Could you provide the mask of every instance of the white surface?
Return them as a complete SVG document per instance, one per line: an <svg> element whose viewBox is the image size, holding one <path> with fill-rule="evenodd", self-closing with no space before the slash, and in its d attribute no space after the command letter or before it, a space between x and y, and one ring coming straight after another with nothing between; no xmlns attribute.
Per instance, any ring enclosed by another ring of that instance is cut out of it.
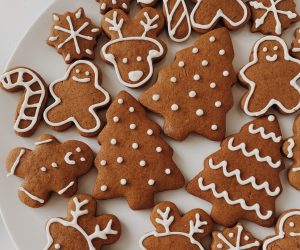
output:
<svg viewBox="0 0 300 250"><path fill-rule="evenodd" d="M23 250L30 250L41 249L46 243L44 232L45 221L54 216L65 216L67 199L54 195L47 205L38 209L32 209L23 205L17 198L17 188L22 181L15 177L6 178L4 166L5 158L9 150L17 146L33 147L34 140L41 134L45 132L52 133L62 140L67 139L81 139L91 145L96 152L100 151L95 139L89 139L80 137L74 128L64 133L58 133L50 130L43 123L33 137L25 139L15 135L13 131L13 116L20 94L12 95L0 90L0 109L1 125L0 136L1 140L0 147L0 161L2 166L0 170L0 206L6 222L17 246ZM66 67L62 58L56 51L45 43L51 21L51 12L57 12L62 13L68 10L74 10L80 6L84 7L88 16L92 18L95 23L99 24L100 20L97 3L93 0L59 0L32 26L31 30L22 42L12 58L10 66L24 65L37 70L45 79L48 83L64 75ZM0 50L2 71L8 56L26 28L32 21L50 1L31 0L23 1L8 1L0 0L2 4L1 28L8 37L2 36ZM100 212L109 212L118 216L122 223L122 238L115 244L105 249L138 249L138 240L145 233L154 229L149 220L149 210L139 211L131 211L124 199L114 199L106 201L98 202ZM219 148L218 144L197 135L193 135L183 142L176 142L170 139L166 139L172 146L175 152L174 159L188 181L201 170L205 157ZM236 72L247 62L252 45L262 35L249 33L249 25L240 30L232 33L236 55L235 60ZM188 194L185 189L161 193L156 196L156 201L170 200L176 203L183 212L196 207L204 208L208 213L210 209L210 204ZM240 126L251 119L242 113L239 107L239 101L245 90L238 85L233 88L235 99L234 107L228 114L228 135L239 130ZM289 208L300 208L300 203L298 198L300 194L286 183L286 171L282 176L284 191L277 201L277 213ZM123 87L117 81L113 68L97 58L97 62L103 72L103 85L114 97ZM170 41L164 32L160 37L169 44L169 50L166 59L155 65L156 73L158 68L172 62L176 51L193 43L196 33L185 43L179 44ZM97 172L94 170L80 180L79 187L80 192L91 192ZM284 137L290 135L294 115L284 117L276 113L281 123ZM260 239L273 232L273 229L265 229L250 223L246 223L249 229ZM292 34L296 25L292 26L284 37L289 45L292 38ZM137 90L126 90L138 97L145 88ZM11 246L3 247L1 239L1 249L10 250ZM21 14L17 19L13 18L20 9ZM100 47L107 39L103 36L100 42ZM32 11L27 11L29 3L32 3ZM151 115L153 117L161 124L161 120Z"/></svg>

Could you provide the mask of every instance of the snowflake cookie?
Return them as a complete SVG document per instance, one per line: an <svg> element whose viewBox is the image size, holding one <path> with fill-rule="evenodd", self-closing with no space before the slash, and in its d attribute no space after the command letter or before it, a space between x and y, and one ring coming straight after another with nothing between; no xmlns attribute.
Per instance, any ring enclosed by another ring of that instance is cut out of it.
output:
<svg viewBox="0 0 300 250"><path fill-rule="evenodd" d="M249 232L247 232L241 224L238 224L232 228L225 228L222 232L216 231L212 232L213 239L211 247L211 250L259 250L261 245L260 241L256 240Z"/></svg>
<svg viewBox="0 0 300 250"><path fill-rule="evenodd" d="M294 35L295 35L295 37L292 43L291 54L296 58L300 60L300 27L298 28L297 28Z"/></svg>
<svg viewBox="0 0 300 250"><path fill-rule="evenodd" d="M247 115L252 116L260 116L266 113L273 106L284 114L290 114L296 112L300 107L300 88L297 83L297 81L300 77L300 61L290 56L289 53L288 48L283 39L276 36L266 36L257 41L253 48L250 58L250 62L243 67L239 74L240 83L249 89L249 90L243 97L241 101L242 108Z"/></svg>
<svg viewBox="0 0 300 250"><path fill-rule="evenodd" d="M159 72L157 82L140 96L140 102L148 109L163 116L165 120L164 127L164 133L174 139L179 140L185 139L190 133L195 132L212 140L223 140L226 130L226 114L233 105L233 101L231 89L232 85L237 81L236 74L232 65L234 54L232 43L229 32L226 28L222 28L214 30L199 37L194 44L190 47L177 52L174 62L169 65L162 68Z"/></svg>
<svg viewBox="0 0 300 250"><path fill-rule="evenodd" d="M264 34L270 34L274 35L281 36L283 31L289 27L293 23L299 21L299 17L296 11L296 6L293 0L254 0L256 1L251 0L249 3L251 9L253 25L251 29L252 32L256 32L260 31Z"/></svg>
<svg viewBox="0 0 300 250"><path fill-rule="evenodd" d="M94 197L98 199L108 199L118 197L125 197L130 207L135 210L153 207L155 193L163 191L177 189L184 186L184 178L180 171L172 159L173 149L160 137L161 129L157 124L148 118L144 109L139 102L126 92L122 91L118 95L113 102L107 112L107 124L98 137L99 144L101 144L101 148L95 160L95 165L98 170L98 175L94 189Z"/></svg>
<svg viewBox="0 0 300 250"><path fill-rule="evenodd" d="M50 84L49 89L51 94L55 101L44 110L44 119L46 123L54 129L60 131L66 130L74 124L82 136L94 136L98 134L101 128L101 121L96 111L102 108L109 103L110 99L108 92L103 89L100 85L102 79L101 72L94 63L86 60L79 60L70 65L64 77Z"/></svg>
<svg viewBox="0 0 300 250"><path fill-rule="evenodd" d="M277 233L273 236L269 237L264 240L262 250L294 250L299 249L300 241L300 210L290 210L282 213L277 222L275 232Z"/></svg>
<svg viewBox="0 0 300 250"><path fill-rule="evenodd" d="M250 18L250 11L248 6L241 0L191 0L196 3L193 9L190 16L192 28L198 32L204 33L213 29L217 25L220 20L222 20L226 27L231 30L235 30L240 28L247 23Z"/></svg>
<svg viewBox="0 0 300 250"><path fill-rule="evenodd" d="M72 140L61 143L53 136L45 134L39 137L37 142L35 143L36 147L32 150L25 148L14 148L9 154L6 161L6 168L8 172L7 177L14 175L24 179L23 185L19 188L19 197L22 202L28 206L33 207L39 207L44 205L48 200L52 192L68 197L72 196L77 190L77 178L87 173L93 165L93 153L89 146L79 141Z"/></svg>
<svg viewBox="0 0 300 250"><path fill-rule="evenodd" d="M158 249L160 250L179 249L200 250L204 250L204 248L200 242L205 237L210 234L213 223L209 215L201 209L193 209L182 216L176 205L174 203L166 201L159 204L154 207L151 214L151 221L157 230L145 234L140 240L140 248L144 250L154 250Z"/></svg>
<svg viewBox="0 0 300 250"><path fill-rule="evenodd" d="M24 67L12 68L14 69L9 70L0 76L0 85L5 91L12 92L16 92L20 90L20 89L24 89L25 91L21 99L17 108L14 127L15 132L19 135L25 137L30 136L34 133L38 126L41 120L43 112L45 108L48 96L48 89L47 85L40 75L34 71L28 68Z"/></svg>
<svg viewBox="0 0 300 250"><path fill-rule="evenodd" d="M97 204L95 199L86 194L80 194L71 198L68 204L68 212L66 218L51 218L46 225L46 229L47 243L43 250L76 250L74 249L83 250L98 250L102 249L102 246L114 244L120 237L121 233L121 226L120 222L116 216L109 214L100 215L96 217Z"/></svg>
<svg viewBox="0 0 300 250"><path fill-rule="evenodd" d="M101 33L100 27L95 26L90 19L86 17L83 8L80 8L73 13L69 12L62 15L56 14L52 15L53 19L53 23L52 27L51 32L46 42L51 46L55 47L57 50L63 57L66 63L71 63L76 60L85 58L94 59L95 55L94 52L94 48L97 43L97 39Z"/></svg>

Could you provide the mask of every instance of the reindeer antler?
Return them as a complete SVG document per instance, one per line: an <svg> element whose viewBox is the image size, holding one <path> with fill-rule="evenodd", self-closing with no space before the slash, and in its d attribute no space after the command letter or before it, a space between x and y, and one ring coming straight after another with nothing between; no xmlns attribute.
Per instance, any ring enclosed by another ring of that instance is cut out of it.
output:
<svg viewBox="0 0 300 250"><path fill-rule="evenodd" d="M88 204L89 201L88 200L84 200L81 202L79 202L77 197L74 197L73 201L75 205L75 211L71 210L71 212L70 212L73 218L72 222L73 222L77 223L77 219L81 216L87 214L88 214L88 210L81 210L81 207L87 204Z"/></svg>
<svg viewBox="0 0 300 250"><path fill-rule="evenodd" d="M105 21L112 25L113 26L109 27L109 30L114 31L118 33L119 38L122 38L123 36L121 29L123 24L124 20L125 19L121 18L118 23L117 19L117 15L118 15L117 11L114 11L113 14L113 18L111 19L107 17L106 16Z"/></svg>
<svg viewBox="0 0 300 250"><path fill-rule="evenodd" d="M150 18L148 13L146 12L144 12L144 15L146 19L146 23L142 20L141 19L140 23L144 28L144 34L143 32L142 37L145 37L148 31L153 30L151 29L156 29L158 26L158 24L153 24L159 17L158 13L157 15L156 15L152 18Z"/></svg>
<svg viewBox="0 0 300 250"><path fill-rule="evenodd" d="M207 225L207 221L201 221L200 219L200 215L198 212L195 216L196 222L195 220L195 224L193 220L190 220L189 224L190 226L190 230L189 234L192 238L195 233L203 233L204 231L204 229L200 228L204 225Z"/></svg>
<svg viewBox="0 0 300 250"><path fill-rule="evenodd" d="M169 218L170 208L171 207L167 207L165 211L166 212L163 212L159 209L157 209L157 212L161 217L163 219L157 218L154 220L159 224L160 224L165 228L165 232L170 232L170 229L169 228L172 223L174 220L174 216L170 216Z"/></svg>
<svg viewBox="0 0 300 250"><path fill-rule="evenodd" d="M94 239L98 238L106 240L108 238L107 235L115 235L119 233L111 228L112 223L112 219L110 219L106 226L104 230L100 230L100 226L98 224L95 226L95 230L93 234L89 235L88 238L92 241Z"/></svg>

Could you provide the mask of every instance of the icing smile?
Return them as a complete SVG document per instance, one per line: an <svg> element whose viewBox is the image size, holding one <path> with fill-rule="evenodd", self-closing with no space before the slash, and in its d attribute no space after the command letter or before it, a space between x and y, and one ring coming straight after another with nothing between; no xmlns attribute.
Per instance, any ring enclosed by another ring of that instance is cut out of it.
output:
<svg viewBox="0 0 300 250"><path fill-rule="evenodd" d="M139 81L142 77L143 76L143 72L139 70L135 71L130 71L128 74L129 79L134 82L135 82Z"/></svg>
<svg viewBox="0 0 300 250"><path fill-rule="evenodd" d="M276 61L278 57L276 53L275 55L271 56L267 55L266 58L267 61L272 62Z"/></svg>
<svg viewBox="0 0 300 250"><path fill-rule="evenodd" d="M75 165L76 164L75 160L71 160L72 154L73 156L72 152L67 152L64 158L65 162L70 165Z"/></svg>
<svg viewBox="0 0 300 250"><path fill-rule="evenodd" d="M79 78L75 76L73 76L72 79L73 80L80 83L86 83L91 81L91 79L89 78Z"/></svg>

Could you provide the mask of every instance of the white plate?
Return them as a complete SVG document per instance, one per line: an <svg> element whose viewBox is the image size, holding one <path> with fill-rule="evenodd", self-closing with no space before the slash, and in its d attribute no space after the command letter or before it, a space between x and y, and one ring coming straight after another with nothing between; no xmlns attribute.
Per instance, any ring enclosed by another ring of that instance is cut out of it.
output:
<svg viewBox="0 0 300 250"><path fill-rule="evenodd" d="M37 137L43 133L50 133L56 136L61 140L72 139L78 139L86 142L93 148L95 152L99 152L99 147L95 138L89 139L81 137L74 128L62 133L54 132L42 123L34 135L29 138L23 138L16 136L13 130L13 116L21 93L15 94L9 94L0 90L0 108L1 126L0 161L2 166L0 170L0 208L7 227L17 248L27 250L41 249L46 243L44 228L47 220L52 217L64 217L66 213L66 206L68 199L53 195L49 202L42 208L34 209L27 207L20 202L17 196L17 189L22 181L16 177L6 178L5 161L6 156L10 149L19 146L32 148ZM44 78L48 84L64 75L67 66L61 56L51 47L46 44L45 40L48 35L52 19L52 12L62 13L75 10L79 7L84 7L86 13L96 24L100 24L101 16L98 11L99 7L95 0L58 0L46 10L30 29L16 50L7 67L22 66L27 66L39 72ZM104 249L138 249L139 238L145 233L154 229L149 219L150 209L141 211L134 211L130 210L125 199L114 199L98 202L98 213L112 213L118 216L122 223L122 238L115 244ZM194 177L202 168L205 157L219 148L219 143L210 141L198 135L191 135L183 142L177 142L168 138L165 138L175 151L174 159L184 175L187 181ZM127 89L118 82L113 67L100 60L98 55L96 61L103 73L103 87L109 91L113 97L121 90L125 89L132 94L137 97L155 81L157 69L172 62L175 52L192 44L198 35L195 32L187 42L179 44L171 42L165 32L160 36L168 45L169 50L165 60L155 65L156 71L151 83L141 89L135 90ZM251 34L248 25L242 29L231 33L236 54L234 65L237 72L247 61L251 48L256 40L260 38L262 34ZM156 202L167 200L175 202L183 212L198 207L210 212L211 207L209 203L189 194L183 189L160 193L156 197ZM227 135L238 131L243 124L251 119L242 113L239 107L242 94L245 93L245 89L237 85L233 88L235 104L227 116L228 126ZM285 171L282 175L284 191L277 200L277 214L286 209L300 208L300 193L288 185ZM96 176L95 169L79 180L79 192L91 193ZM296 115L283 116L276 113L281 125L284 138L290 136L293 120ZM245 223L255 236L261 239L274 232L272 228L268 229L247 222ZM294 24L284 35L286 42L290 44L295 26ZM103 35L100 40L99 48L108 39ZM135 13L138 9L133 2L131 14ZM162 125L162 120L156 116L150 116ZM297 8L300 13L299 4Z"/></svg>

